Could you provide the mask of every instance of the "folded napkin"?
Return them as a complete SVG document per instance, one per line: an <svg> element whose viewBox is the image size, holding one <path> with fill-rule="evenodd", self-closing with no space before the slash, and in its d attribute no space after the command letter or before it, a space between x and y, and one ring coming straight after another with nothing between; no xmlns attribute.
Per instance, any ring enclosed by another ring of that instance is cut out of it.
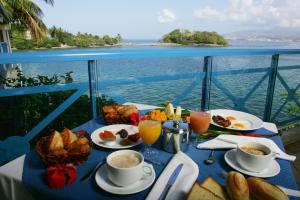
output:
<svg viewBox="0 0 300 200"><path fill-rule="evenodd" d="M213 139L203 143L198 144L196 148L203 149L225 149L236 148L237 146L236 144L240 142L245 141L261 143L268 146L269 147L276 153L277 153L276 158L284 159L285 160L294 161L296 158L296 156L290 155L287 154L280 149L275 142L270 139L265 138L251 137L247 136L227 135L219 135L219 136Z"/></svg>
<svg viewBox="0 0 300 200"><path fill-rule="evenodd" d="M165 168L156 182L154 186L148 195L146 199L147 200L158 200L165 187L168 181L168 180L172 173L178 165L178 164L182 163L184 164L182 169L179 174L174 184L169 191L166 197L166 200L180 200L185 199L187 194L198 177L199 171L198 165L188 156L185 153L181 152L176 153L171 160Z"/></svg>

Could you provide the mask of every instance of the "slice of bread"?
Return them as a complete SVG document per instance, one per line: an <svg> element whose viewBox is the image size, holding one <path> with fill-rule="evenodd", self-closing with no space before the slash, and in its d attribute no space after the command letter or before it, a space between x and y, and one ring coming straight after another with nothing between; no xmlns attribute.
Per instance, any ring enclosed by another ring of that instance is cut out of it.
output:
<svg viewBox="0 0 300 200"><path fill-rule="evenodd" d="M208 176L203 182L201 185L203 187L209 190L218 196L225 200L229 199L224 188L215 180L210 176Z"/></svg>
<svg viewBox="0 0 300 200"><path fill-rule="evenodd" d="M221 200L223 199L213 193L209 190L203 187L198 183L196 182L193 186L188 195L186 200Z"/></svg>

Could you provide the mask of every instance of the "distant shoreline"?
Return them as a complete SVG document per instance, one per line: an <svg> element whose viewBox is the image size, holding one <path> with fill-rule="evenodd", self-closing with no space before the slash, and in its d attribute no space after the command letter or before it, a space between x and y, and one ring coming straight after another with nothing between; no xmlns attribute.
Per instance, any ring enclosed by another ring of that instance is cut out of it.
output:
<svg viewBox="0 0 300 200"><path fill-rule="evenodd" d="M201 44L185 45L174 43L162 43L158 42L142 43L132 43L128 42L130 43L121 43L113 45L96 46L82 47L72 46L66 45L62 45L59 47L46 48L44 47L29 49L20 49L12 48L13 51L17 51L36 50L43 50L60 49L68 49L93 48L102 48L121 47L140 46L178 46L197 47L224 47L227 45L209 44Z"/></svg>

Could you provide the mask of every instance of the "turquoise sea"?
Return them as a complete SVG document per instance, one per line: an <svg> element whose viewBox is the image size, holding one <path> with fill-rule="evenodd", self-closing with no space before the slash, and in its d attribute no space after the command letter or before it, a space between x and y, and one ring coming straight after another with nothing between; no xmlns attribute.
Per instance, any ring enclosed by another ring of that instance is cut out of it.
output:
<svg viewBox="0 0 300 200"><path fill-rule="evenodd" d="M142 59L98 60L98 76L100 83L104 80L135 79L138 77L144 77L164 75L173 75L187 73L194 73L201 72L203 68L203 57L178 57L174 58L152 58ZM191 85L194 79L182 79L148 83L137 82L135 84L112 87L107 89L108 95L119 96L129 101L157 105L163 102L172 101L181 94L185 89ZM243 99L255 86L265 74L265 72L259 73L227 75L217 77L218 81L222 83L223 88L217 87L213 82L211 90L211 108L234 108L234 104L224 93L225 90L238 100L243 101ZM88 80L87 67L87 62L78 62L48 63L22 64L22 69L27 76L62 74L72 70L75 82L84 82ZM219 56L213 58L213 71L220 71L244 69L255 68L266 68L270 66L271 62L271 56L234 56L226 57ZM268 79L266 78L245 101L245 108L250 112L262 118L266 99L266 94ZM225 48L300 48L300 43L288 42L263 42L255 41L237 40L235 41L230 41L230 45ZM273 120L279 122L292 117L288 109L292 102L286 104L281 112L277 116L276 111L284 102L286 92L283 84L277 79L273 107L273 115L276 115ZM196 110L200 109L201 93L201 81L193 89L191 93L185 94L183 100L180 104L183 107ZM181 48L187 51L192 48L197 47L176 47L154 46L126 46L120 47L104 48L94 49L108 52L147 49L157 49L166 50L174 48ZM296 88L299 83L300 69L294 70L285 70L279 71L280 74L291 89ZM300 65L300 56L287 56L281 55L278 66ZM159 40L124 40L124 43L153 43ZM53 51L64 51L75 52L76 48L66 50L47 50L51 53Z"/></svg>

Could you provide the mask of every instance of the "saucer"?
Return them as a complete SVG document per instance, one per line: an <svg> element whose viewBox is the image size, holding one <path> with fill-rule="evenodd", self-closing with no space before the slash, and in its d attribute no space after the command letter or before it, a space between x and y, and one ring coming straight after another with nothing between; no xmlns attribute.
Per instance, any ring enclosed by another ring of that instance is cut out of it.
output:
<svg viewBox="0 0 300 200"><path fill-rule="evenodd" d="M152 171L152 175L143 177L143 178L135 183L128 186L124 187L117 186L110 181L107 176L107 164L102 165L98 170L96 173L95 178L97 185L104 190L110 193L122 195L132 194L140 192L146 189L151 186L154 181L156 176L155 171L152 165L150 164L145 162L145 164L151 167Z"/></svg>
<svg viewBox="0 0 300 200"><path fill-rule="evenodd" d="M276 175L280 172L280 166L276 160L272 160L268 168L260 172L251 172L244 169L240 167L236 160L236 154L237 150L236 149L232 149L232 150L226 152L224 156L226 162L229 166L238 171L244 174L252 176L259 177L263 178L272 177Z"/></svg>

